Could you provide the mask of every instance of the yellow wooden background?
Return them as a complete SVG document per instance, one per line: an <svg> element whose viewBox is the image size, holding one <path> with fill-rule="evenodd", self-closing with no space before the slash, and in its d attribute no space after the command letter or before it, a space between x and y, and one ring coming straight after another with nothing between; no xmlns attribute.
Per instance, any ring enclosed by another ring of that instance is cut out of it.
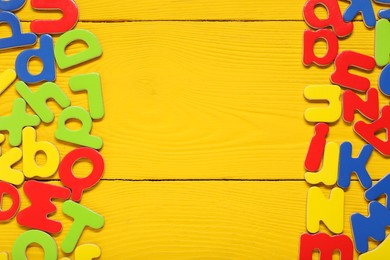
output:
<svg viewBox="0 0 390 260"><path fill-rule="evenodd" d="M70 92L67 82L72 75L91 72L101 72L106 113L104 120L94 123L93 133L104 138L105 143L102 152L107 165L103 181L95 188L84 195L82 203L105 216L107 225L99 232L85 230L80 243L92 242L99 245L103 252L102 259L298 259L299 235L305 231L306 194L309 187L303 180L304 171L303 162L314 128L303 120L303 111L313 105L305 101L302 94L305 86L312 84L328 84L333 67L324 69L303 67L301 62L303 30L307 28L302 18L302 8L305 1L237 0L121 0L117 1L95 0L77 0L80 10L80 21L77 27L90 30L97 35L105 53L101 59L67 71L58 71L57 82L71 98L73 105L87 106L86 94L75 95ZM353 36L341 41L339 47L373 55L374 31L366 29L361 21L356 21ZM368 213L360 184L354 180L346 195L345 233L350 235L349 216L354 212ZM359 151L364 142L355 135L350 125L341 121L331 127L329 139L340 143L347 140L353 142L355 151ZM1 225L0 251L10 251L15 238L25 230L12 221ZM17 14L22 21L24 30L28 30L31 19L59 17L59 14L36 12L28 4ZM49 126L39 126L37 139L51 141L57 145L63 156L74 148L54 140L55 123ZM368 169L376 180L388 172L388 161L376 153L370 161ZM13 100L18 96L13 86L0 97L0 115L10 113ZM0 52L0 69L13 68L17 51ZM57 203L60 211L51 217L64 222L64 232L55 239L60 244L72 221L61 213L61 203ZM42 255L41 249L34 247L28 250L28 256L38 260ZM76 166L78 174L88 173L90 166L84 162ZM373 85L377 86L378 68L370 77ZM53 102L49 104L58 117L60 110ZM32 70L38 71L41 65L34 60ZM84 46L76 45L69 51L77 51ZM324 46L318 45L318 52L324 51ZM51 180L58 184L58 174ZM28 203L24 196L22 208ZM344 11L347 3L340 2ZM3 145L3 152L9 148ZM2 25L0 30L8 30ZM382 104L389 102L383 98Z"/></svg>

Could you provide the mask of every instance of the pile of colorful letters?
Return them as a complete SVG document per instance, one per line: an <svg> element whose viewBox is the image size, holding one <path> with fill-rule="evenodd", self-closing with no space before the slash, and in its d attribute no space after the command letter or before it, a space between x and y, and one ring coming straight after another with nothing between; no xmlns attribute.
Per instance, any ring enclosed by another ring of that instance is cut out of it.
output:
<svg viewBox="0 0 390 260"><path fill-rule="evenodd" d="M310 102L327 102L329 107L311 107L304 112L304 117L307 122L315 124L313 136L310 143L305 161L305 179L308 184L314 185L309 188L307 198L307 217L306 226L308 233L302 234L300 242L300 260L312 259L314 251L319 251L321 260L331 260L335 251L339 251L342 260L353 259L355 249L360 255L359 260L380 259L390 259L390 237L386 239L386 229L390 224L390 173L374 184L367 169L367 163L374 149L385 157L390 157L390 140L387 135L390 128L390 105L379 107L379 95L390 96L390 64L388 66L390 51L390 9L383 9L378 12L379 21L377 21L373 2L369 0L351 0L343 14L337 0L308 0L304 6L303 15L307 25L311 28L304 31L303 62L305 66L327 66L334 65L334 71L330 77L331 85L308 85L304 90L304 97ZM375 56L371 57L351 50L339 51L339 40L352 34L354 27L353 19L360 14L366 27L375 31ZM352 174L356 174L359 182L365 191L364 195L368 203L369 216L365 216L356 212L349 217L352 231L352 238L342 234L344 229L344 198L351 181ZM331 124L336 123L341 117L346 123L353 124L353 131L368 143L361 148L360 154L356 157L352 156L353 145L348 141L341 144L326 141ZM382 68L378 82L379 90L371 86L369 78L353 73L348 69L355 68L366 74L372 72L376 66ZM315 44L320 40L325 42L327 47L325 55L315 55ZM319 6L326 7L328 15L324 19L317 17L315 9ZM329 198L318 185L325 185L332 188ZM320 233L320 221L334 236ZM379 245L369 252L369 239L377 241ZM390 6L390 0L375 0L383 7ZM359 113L366 119L355 122L355 112ZM378 200L384 194L387 198L386 205L381 204ZM382 132L386 132L386 138L381 138L377 135Z"/></svg>
<svg viewBox="0 0 390 260"><path fill-rule="evenodd" d="M25 7L25 0L11 0L9 1L0 1L0 22L9 26L12 32L12 36L0 38L0 52L6 52L11 49L20 51L15 62L15 70L11 68L3 68L0 77L0 95L18 78L14 85L19 97L13 101L12 112L8 115L0 116L0 141L9 143L10 149L3 152L0 158L0 205L5 194L11 198L12 204L7 210L0 209L0 220L4 226L15 217L17 223L26 230L14 242L11 254L13 259L25 259L28 246L36 244L43 248L45 259L58 259L59 249L70 257L72 253L75 259L91 259L101 256L101 250L97 245L91 244L77 245L86 227L96 230L104 226L104 217L80 204L85 190L93 187L101 180L104 170L104 159L98 151L104 146L102 139L91 134L93 122L104 117L104 109L100 76L97 72L73 76L69 80L69 87L74 94L87 93L88 110L82 107L74 106L63 90L66 86L60 86L55 83L57 74L66 71L102 56L102 49L96 36L87 30L73 29L79 20L79 11L74 0L31 0L31 8L40 12L54 12L60 10L63 16L58 20L33 20L30 25L31 32L23 32L20 20L13 12ZM47 126L56 122L55 138L64 144L77 147L62 158L55 145L47 141L37 141L37 126L44 131ZM62 223L56 220L56 206L51 202L52 198L61 201L62 212L73 220L72 224L58 247L52 236L62 232ZM80 178L74 175L73 165L80 160L88 160L92 166L92 171L88 176ZM32 59L39 59L43 65L42 71L37 74L30 73L29 64ZM88 47L67 56L66 48L76 42L83 42ZM61 109L58 119L47 103L48 99L54 101ZM21 210L21 196L17 188L22 188L30 204ZM72 129L66 124L70 121L78 121L82 126L78 129ZM39 165L36 160L38 152L45 154L45 162ZM58 172L61 184L46 181ZM22 171L12 168L17 162L22 162ZM8 252L1 252L0 259L8 259ZM55 45L51 36L56 35ZM39 48L37 43L39 37Z"/></svg>

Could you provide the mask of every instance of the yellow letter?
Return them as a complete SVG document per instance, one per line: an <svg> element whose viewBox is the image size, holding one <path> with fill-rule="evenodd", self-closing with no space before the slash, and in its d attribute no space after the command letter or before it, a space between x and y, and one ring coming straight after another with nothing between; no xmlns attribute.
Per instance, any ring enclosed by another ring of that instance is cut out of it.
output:
<svg viewBox="0 0 390 260"><path fill-rule="evenodd" d="M324 100L328 102L329 106L325 108L310 108L306 109L304 116L306 121L311 122L323 122L332 123L338 121L341 116L342 108L340 97L341 91L340 87L335 85L325 85L323 86L309 86L304 89L304 97L310 101Z"/></svg>
<svg viewBox="0 0 390 260"><path fill-rule="evenodd" d="M324 196L323 193L319 187L311 187L308 192L307 207L307 228L308 232L313 233L319 232L320 224L320 220L326 225L329 230L336 234L343 233L344 215L344 191L340 188L336 188L332 189L329 199Z"/></svg>
<svg viewBox="0 0 390 260"><path fill-rule="evenodd" d="M23 170L26 177L31 178L36 176L40 177L45 178L52 176L56 171L58 167L60 159L59 153L56 147L51 143L46 141L36 142L36 133L33 127L27 127L23 129ZM41 150L46 156L46 164L41 167L37 165L36 160L36 154Z"/></svg>

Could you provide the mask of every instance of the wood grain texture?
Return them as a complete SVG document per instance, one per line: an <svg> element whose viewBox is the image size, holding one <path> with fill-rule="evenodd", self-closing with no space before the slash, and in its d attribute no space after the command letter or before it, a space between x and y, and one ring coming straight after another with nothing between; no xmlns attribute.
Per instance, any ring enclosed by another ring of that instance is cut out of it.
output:
<svg viewBox="0 0 390 260"><path fill-rule="evenodd" d="M107 118L94 124L93 134L104 137L105 143L102 153L107 162L105 178L122 179L230 179L303 179L303 162L313 131L313 126L304 122L303 113L307 107L321 106L304 101L303 94L304 87L313 84L328 84L333 68L304 68L301 62L303 30L307 27L301 22L222 23L172 22L145 22L141 23L80 23L78 27L90 30L96 34L102 43L104 54L101 59L67 71L58 71L57 82L71 98L72 104L87 107L86 94L71 94L67 82L72 75L91 72L101 72ZM374 31L365 29L363 23L357 22L353 36L340 42L340 50L353 50L373 56ZM331 127L328 140L337 142L352 141L356 154L364 143L353 131L352 126L341 122ZM373 178L378 179L388 172L387 160L375 152L367 167ZM55 142L63 156L73 147L55 141L53 134L56 128L55 124L38 128L38 139ZM16 92L12 86L0 98L2 106L0 115L9 114ZM13 67L18 50L0 53L2 64L1 70ZM381 69L375 69L374 73L368 75L374 88ZM56 104L50 103L58 118L60 110ZM381 105L388 103L388 99L382 96ZM81 45L76 45L72 51L80 50ZM33 69L38 70L40 66L33 64ZM29 24L23 23L25 29ZM319 45L319 52L323 46Z"/></svg>
<svg viewBox="0 0 390 260"><path fill-rule="evenodd" d="M104 215L106 219L105 227L99 232L86 230L82 236L80 243L97 243L103 250L103 259L259 259L297 259L300 234L305 231L306 194L309 186L303 182L140 182L106 181L100 183L96 188L85 194L81 203L95 211ZM349 216L355 212L366 214L367 203L364 199L362 189L357 182L353 182L346 196L345 221L345 234L350 235ZM5 225L1 225L2 235L0 251L9 251L14 240L22 231L13 220ZM55 202L60 211L51 217L64 223L63 232L55 239L60 244L72 221L61 213L61 202ZM35 247L28 250L29 259L37 259L42 252L39 248ZM26 205L27 199L23 197L23 209ZM324 195L329 193L324 188ZM322 231L327 232L323 226Z"/></svg>
<svg viewBox="0 0 390 260"><path fill-rule="evenodd" d="M271 0L191 0L180 1L160 0L126 0L115 1L95 0L92 4L90 0L77 0L76 2L79 8L81 21L134 21L157 20L180 20L184 21L191 20L227 20L232 21L253 20L260 21L269 20L278 21L303 20L302 12L305 1L301 0L281 0L276 3ZM16 12L19 18L24 21L31 21L35 19L49 19L61 17L59 12L40 12L36 11L31 8L30 0L28 0L25 6L20 11ZM343 13L349 3L348 1L338 1ZM321 16L326 16L326 11L318 7L317 13ZM374 4L375 11L387 7ZM360 15L356 19L363 19Z"/></svg>

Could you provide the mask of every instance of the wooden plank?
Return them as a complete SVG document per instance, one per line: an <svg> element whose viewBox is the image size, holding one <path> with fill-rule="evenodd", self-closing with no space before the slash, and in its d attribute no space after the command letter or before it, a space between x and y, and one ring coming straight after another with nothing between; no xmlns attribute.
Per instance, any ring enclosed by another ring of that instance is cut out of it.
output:
<svg viewBox="0 0 390 260"><path fill-rule="evenodd" d="M300 233L305 232L306 193L309 186L303 182L132 182L115 181L100 183L97 188L84 194L82 204L103 215L106 219L105 227L99 233L88 229L83 233L80 243L96 243L103 249L103 259L184 259L188 258L209 259L213 258L226 259L297 259ZM367 203L364 199L362 189L357 182L353 182L346 195L345 212L345 234L351 235L349 220L350 215L355 212L366 214ZM13 220L1 227L0 251L9 251L15 238L24 231ZM63 231L56 239L60 245L71 224L71 220L58 211L50 218L61 221L64 225ZM37 256L42 254L38 248L31 248L28 252L30 259L42 259ZM22 197L23 209L26 205L26 198ZM56 202L60 212L62 202ZM320 229L327 233L325 226Z"/></svg>
<svg viewBox="0 0 390 260"><path fill-rule="evenodd" d="M76 0L80 11L80 20L85 21L117 21L162 20L266 20L303 20L302 12L305 1L296 1L292 2L287 0L278 1L276 5L274 1L268 0L259 1L255 0L191 0L181 1L159 0L145 0L113 1L95 0L92 4L90 0ZM28 0L25 6L17 13L21 20L27 21L31 21L35 19L51 19L60 17L60 12L40 12L34 11L31 7L30 0ZM339 1L342 11L347 8L349 2ZM318 14L323 17L327 14L324 9L318 8ZM383 7L374 4L376 11ZM357 19L361 19L360 15Z"/></svg>
<svg viewBox="0 0 390 260"><path fill-rule="evenodd" d="M93 133L106 139L102 152L108 164L105 178L148 179L240 178L263 179L302 179L304 174L303 163L314 127L304 122L303 113L306 108L319 105L306 102L302 94L305 86L313 84L328 84L333 68L306 68L301 65L303 24L298 22L285 23L281 22L251 23L144 22L112 24L81 23L78 27L90 30L98 36L105 52L101 59L67 71L58 71L57 82L71 98L72 104L87 107L86 95L72 94L66 84L70 76L83 73L100 72L103 80L106 114L104 121L95 122ZM374 31L365 30L363 23L356 23L355 33L349 38L340 42L340 48L373 55ZM359 151L364 142L355 135L351 127L342 121L331 127L329 141L342 142L348 140L354 144L355 152ZM38 128L38 139L56 142L63 157L72 147L55 141L53 134L56 128L55 124ZM369 171L374 178L380 178L388 172L387 160L375 153L369 164ZM17 94L12 87L1 96L1 115L8 113ZM14 67L13 61L20 50L0 53L3 69ZM369 76L373 86L377 88L377 79L381 70L377 69ZM57 116L61 112L56 105L50 103ZM381 105L389 101L382 96ZM80 50L80 45L76 45L72 51ZM33 69L38 70L40 66L33 64ZM24 23L24 29L29 25Z"/></svg>

